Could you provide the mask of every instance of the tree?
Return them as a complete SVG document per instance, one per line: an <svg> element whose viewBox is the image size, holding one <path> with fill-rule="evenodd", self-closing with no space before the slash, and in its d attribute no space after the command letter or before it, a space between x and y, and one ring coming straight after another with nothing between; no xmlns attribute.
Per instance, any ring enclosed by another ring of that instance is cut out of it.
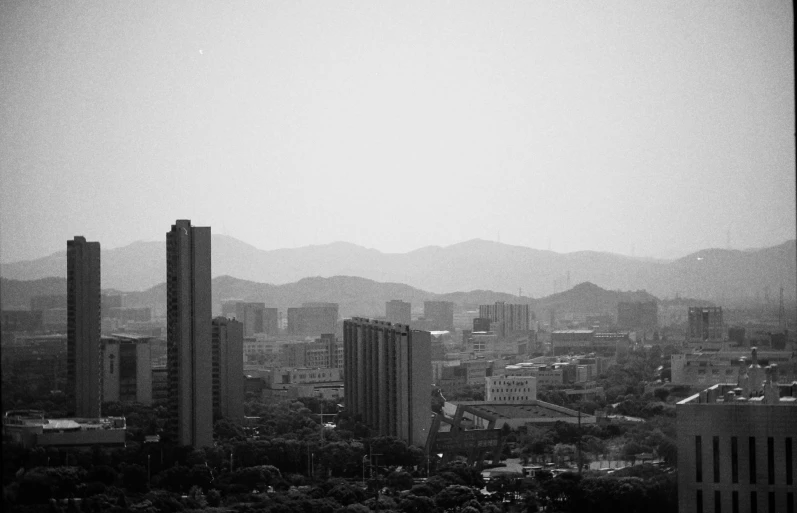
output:
<svg viewBox="0 0 797 513"><path fill-rule="evenodd" d="M143 466L136 464L125 464L122 468L122 484L125 489L131 492L137 493L146 491L149 487L147 470Z"/></svg>
<svg viewBox="0 0 797 513"><path fill-rule="evenodd" d="M473 489L467 486L459 485L450 485L437 494L434 500L436 506L441 509L444 510L457 508L469 501L476 498L476 495Z"/></svg>

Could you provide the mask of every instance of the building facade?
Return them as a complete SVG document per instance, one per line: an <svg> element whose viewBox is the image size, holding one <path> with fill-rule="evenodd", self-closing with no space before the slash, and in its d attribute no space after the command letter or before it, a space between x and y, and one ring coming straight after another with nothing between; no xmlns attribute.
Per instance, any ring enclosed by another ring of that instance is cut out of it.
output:
<svg viewBox="0 0 797 513"><path fill-rule="evenodd" d="M244 382L243 357L243 323L223 317L218 317L212 321L213 381L213 411L214 419L224 418L239 422L243 421Z"/></svg>
<svg viewBox="0 0 797 513"><path fill-rule="evenodd" d="M678 510L682 513L722 511L727 512L795 512L797 453L795 445L797 438L797 381L787 385L776 383L776 370L771 366L763 369L752 366L741 370L738 383L717 384L676 404L678 456Z"/></svg>
<svg viewBox="0 0 797 513"><path fill-rule="evenodd" d="M724 339L723 316L722 307L688 307L688 339L691 341L715 341Z"/></svg>
<svg viewBox="0 0 797 513"><path fill-rule="evenodd" d="M166 235L167 257L167 341L168 403L169 416L167 434L175 444L197 447L212 446L213 409L211 320L211 232L209 227L192 227L189 220L178 220Z"/></svg>
<svg viewBox="0 0 797 513"><path fill-rule="evenodd" d="M150 337L123 334L102 337L103 390L103 402L136 402L147 405L152 405L152 375Z"/></svg>
<svg viewBox="0 0 797 513"><path fill-rule="evenodd" d="M411 303L398 300L392 300L387 302L386 303L386 318L387 322L403 324L409 325L411 321Z"/></svg>
<svg viewBox="0 0 797 513"><path fill-rule="evenodd" d="M526 332L530 330L530 324L531 318L530 309L528 304L507 304L504 302L497 302L493 305L479 305L479 318L485 318L490 320L492 325L491 329L497 332L500 336L504 337L513 332Z"/></svg>
<svg viewBox="0 0 797 513"><path fill-rule="evenodd" d="M222 315L226 317L232 317L242 323L245 337L252 336L256 334L263 333L270 335L278 335L279 331L278 324L278 308L266 308L264 303L250 302L246 302L238 300L229 300L222 302Z"/></svg>
<svg viewBox="0 0 797 513"><path fill-rule="evenodd" d="M429 324L431 330L439 330L454 331L453 303L445 301L424 301L424 318Z"/></svg>
<svg viewBox="0 0 797 513"><path fill-rule="evenodd" d="M537 396L536 389L536 378L532 376L496 376L496 377L485 377L485 397L487 402L518 403L523 403L536 400Z"/></svg>
<svg viewBox="0 0 797 513"><path fill-rule="evenodd" d="M84 237L77 236L67 242L67 366L68 392L74 394L76 415L85 418L100 418L102 397L101 364L101 305L100 242L87 242Z"/></svg>
<svg viewBox="0 0 797 513"><path fill-rule="evenodd" d="M354 318L344 321L344 385L347 410L354 416L361 415L364 422L383 436L395 436L413 445L422 446L426 441L431 423L430 396L432 380L430 349L432 336L427 332L412 330L406 325L400 325L360 318Z"/></svg>

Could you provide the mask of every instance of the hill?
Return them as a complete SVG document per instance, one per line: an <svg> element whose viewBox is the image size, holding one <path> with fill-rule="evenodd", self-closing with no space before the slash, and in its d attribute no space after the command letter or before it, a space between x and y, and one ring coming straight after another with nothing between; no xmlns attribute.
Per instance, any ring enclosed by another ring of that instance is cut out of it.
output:
<svg viewBox="0 0 797 513"><path fill-rule="evenodd" d="M437 294L444 294L449 291L496 291L514 294L520 287L527 296L539 297L563 290L567 283L591 282L607 290L646 290L659 297L690 296L708 298L723 305L753 297L767 287L774 292L784 285L787 300L797 297L797 245L792 241L768 248L741 251L717 249L707 249L674 261L639 259L608 253L586 251L562 254L477 239L445 247L431 246L400 254L384 253L352 244L340 242L319 246L263 251L231 237L217 234L212 236L213 277L230 276L250 282L280 284L296 283L309 276L328 278L339 276L354 276L385 283L401 283ZM128 291L144 291L165 280L165 242L136 242L128 246L102 251L102 282L104 287ZM0 265L0 275L9 279L28 280L54 276L64 278L66 267L65 250L37 260Z"/></svg>

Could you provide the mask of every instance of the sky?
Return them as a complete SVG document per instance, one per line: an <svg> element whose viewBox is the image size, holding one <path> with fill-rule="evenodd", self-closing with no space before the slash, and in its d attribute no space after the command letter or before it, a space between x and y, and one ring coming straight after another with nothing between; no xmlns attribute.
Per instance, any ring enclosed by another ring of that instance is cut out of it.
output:
<svg viewBox="0 0 797 513"><path fill-rule="evenodd" d="M668 259L708 247L750 248L774 245L795 238L795 130L793 16L791 1L669 1L533 2L521 1L383 2L351 1L153 2L1 2L0 15L0 262L37 258L64 249L66 240L81 234L109 249L140 240L162 240L175 219L187 219L265 250L346 241L387 252L404 252L430 245L448 245L476 238L562 252L592 250Z"/></svg>

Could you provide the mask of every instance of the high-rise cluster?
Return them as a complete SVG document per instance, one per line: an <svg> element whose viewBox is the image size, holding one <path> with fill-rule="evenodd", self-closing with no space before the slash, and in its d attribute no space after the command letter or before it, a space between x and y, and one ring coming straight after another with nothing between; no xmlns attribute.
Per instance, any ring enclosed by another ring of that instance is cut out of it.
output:
<svg viewBox="0 0 797 513"><path fill-rule="evenodd" d="M189 220L178 220L166 235L167 281L167 369L168 409L167 436L178 445L212 446L213 420L222 417L239 420L243 419L243 323L225 318L211 319L211 232L209 227L192 227ZM68 319L67 352L68 391L74 395L76 417L99 418L105 392L106 400L147 402L151 397L152 380L141 378L150 371L148 338L117 336L101 338L100 242L87 242L83 236L67 241L67 315ZM252 324L264 322L255 316Z"/></svg>

